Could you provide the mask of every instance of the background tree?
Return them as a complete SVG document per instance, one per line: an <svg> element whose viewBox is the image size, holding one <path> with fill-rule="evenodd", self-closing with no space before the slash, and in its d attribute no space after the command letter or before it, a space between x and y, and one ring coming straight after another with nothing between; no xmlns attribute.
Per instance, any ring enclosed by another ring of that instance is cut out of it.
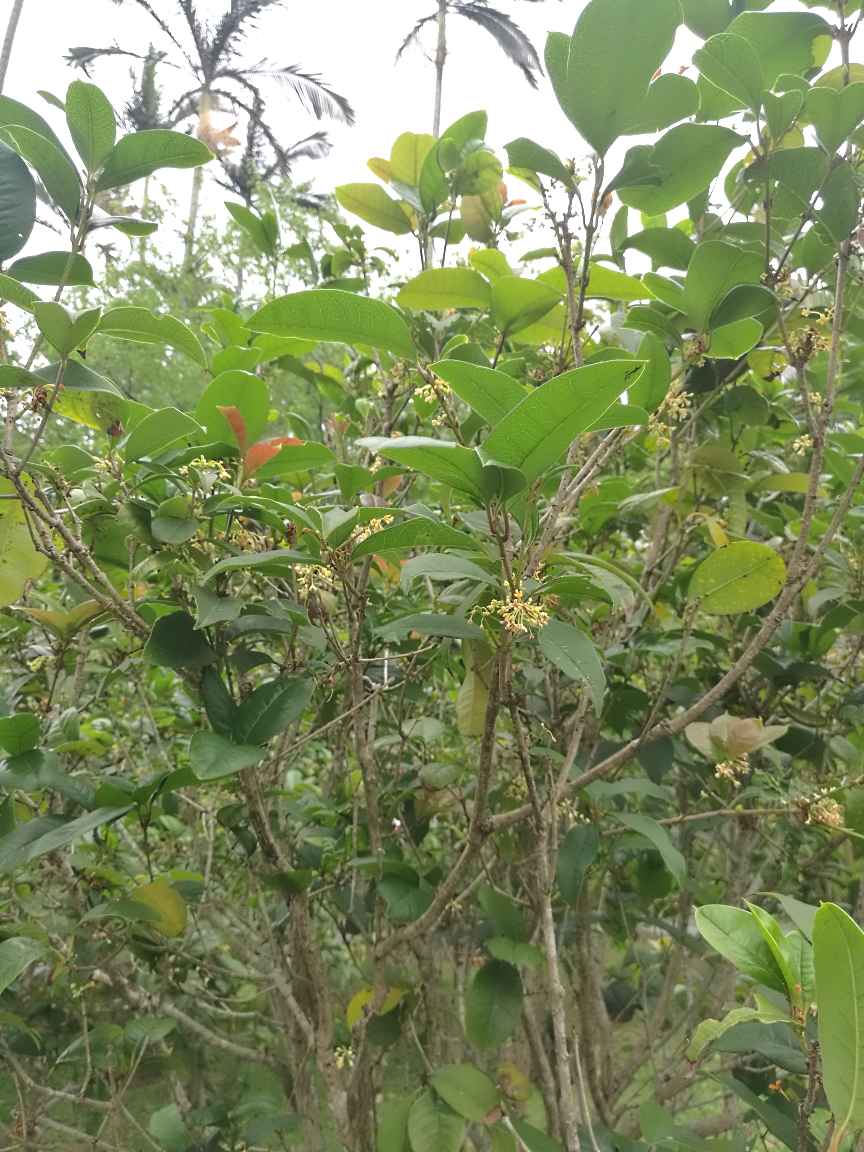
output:
<svg viewBox="0 0 864 1152"><path fill-rule="evenodd" d="M409 46L419 44L421 30L427 25L435 23L437 35L434 59L435 73L435 89L432 134L437 137L440 125L444 70L447 57L447 15L459 15L482 29L493 39L505 56L517 66L533 89L537 87L537 75L543 71L540 60L531 42L507 13L490 5L489 0L438 0L437 11L419 19L397 52L397 61ZM531 3L537 3L543 0L525 0Z"/></svg>
<svg viewBox="0 0 864 1152"><path fill-rule="evenodd" d="M10 9L0 55L0 93L2 91L10 59L17 27L23 7L23 0L14 0Z"/></svg>

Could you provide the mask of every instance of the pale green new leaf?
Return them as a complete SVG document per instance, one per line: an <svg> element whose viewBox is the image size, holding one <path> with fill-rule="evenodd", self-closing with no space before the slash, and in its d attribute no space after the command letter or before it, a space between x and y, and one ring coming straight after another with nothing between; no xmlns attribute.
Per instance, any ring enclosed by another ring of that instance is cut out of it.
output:
<svg viewBox="0 0 864 1152"><path fill-rule="evenodd" d="M834 904L822 904L815 916L813 931L814 964L818 1010L819 1037L824 1089L840 1133L864 1129L864 934L848 914Z"/></svg>

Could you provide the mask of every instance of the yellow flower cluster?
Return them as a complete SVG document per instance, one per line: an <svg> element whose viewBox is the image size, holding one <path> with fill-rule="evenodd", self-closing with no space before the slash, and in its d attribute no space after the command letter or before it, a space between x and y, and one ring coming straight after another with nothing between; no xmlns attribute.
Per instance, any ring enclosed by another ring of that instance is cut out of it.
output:
<svg viewBox="0 0 864 1152"><path fill-rule="evenodd" d="M811 435L806 434L795 439L791 446L794 453L801 456L806 455L807 451L812 448L813 442Z"/></svg>
<svg viewBox="0 0 864 1152"><path fill-rule="evenodd" d="M220 461L208 460L205 457L201 456L192 460L190 466L200 469L215 469L218 474L218 478L222 480L226 480L231 478L231 474ZM189 472L189 466L181 466L178 470L181 476L187 477Z"/></svg>
<svg viewBox="0 0 864 1152"><path fill-rule="evenodd" d="M740 759L717 764L715 771L715 777L718 779L731 781L735 783L739 782L741 777L746 774L749 769L749 764L747 755L743 755Z"/></svg>
<svg viewBox="0 0 864 1152"><path fill-rule="evenodd" d="M485 615L496 615L508 631L518 634L525 633L532 629L543 627L549 620L548 614L542 606L524 602L522 588L517 588L507 600L492 600L485 610Z"/></svg>

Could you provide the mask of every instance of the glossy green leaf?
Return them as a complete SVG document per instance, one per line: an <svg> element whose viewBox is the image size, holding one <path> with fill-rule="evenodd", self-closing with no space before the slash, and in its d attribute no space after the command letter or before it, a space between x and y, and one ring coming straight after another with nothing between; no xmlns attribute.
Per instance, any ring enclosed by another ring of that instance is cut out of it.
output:
<svg viewBox="0 0 864 1152"><path fill-rule="evenodd" d="M489 283L476 271L466 268L436 268L426 270L409 280L397 295L397 302L403 307L434 311L465 307L488 307L491 299L491 289Z"/></svg>
<svg viewBox="0 0 864 1152"><path fill-rule="evenodd" d="M207 368L207 358L196 336L184 323L169 315L155 313L144 307L124 306L108 310L103 314L98 331L102 334L135 342L167 345L183 353L202 367Z"/></svg>
<svg viewBox="0 0 864 1152"><path fill-rule="evenodd" d="M648 228L628 238L622 247L625 249L634 248L650 257L654 268L666 267L686 271L692 257L697 249L694 243L679 227L671 228Z"/></svg>
<svg viewBox="0 0 864 1152"><path fill-rule="evenodd" d="M24 160L7 144L0 141L0 264L15 255L23 248L30 236L36 219L36 196L33 178ZM0 284L0 295L4 290Z"/></svg>
<svg viewBox="0 0 864 1152"><path fill-rule="evenodd" d="M595 710L599 714L606 688L606 680L602 664L592 641L584 631L559 620L551 620L539 631L539 646L545 657L558 666L569 678L584 684Z"/></svg>
<svg viewBox="0 0 864 1152"><path fill-rule="evenodd" d="M723 956L744 973L756 981L785 994L786 984L775 958L751 913L738 908L722 905L708 905L697 909L695 915L697 927L704 938Z"/></svg>
<svg viewBox="0 0 864 1152"><path fill-rule="evenodd" d="M646 361L642 372L632 385L628 385L628 402L642 409L650 414L656 411L667 395L671 386L671 363L668 353L661 341L655 333L649 331L645 333L637 351L637 359Z"/></svg>
<svg viewBox="0 0 864 1152"><path fill-rule="evenodd" d="M294 293L277 298L256 311L243 323L253 331L286 336L380 347L413 361L416 352L409 330L396 310L381 301L334 289L320 289Z"/></svg>
<svg viewBox="0 0 864 1152"><path fill-rule="evenodd" d="M682 889L687 887L686 865L683 856L673 843L666 829L654 819L640 813L617 812L615 817L634 831L648 838L659 852L666 866Z"/></svg>
<svg viewBox="0 0 864 1152"><path fill-rule="evenodd" d="M245 451L246 444L251 444L259 438L267 426L270 409L269 391L264 381L254 374L237 370L232 370L221 374L211 381L200 397L195 413L196 420L214 441L232 444L237 444L235 432L222 408L234 408L239 413L245 427L246 443L240 447Z"/></svg>
<svg viewBox="0 0 864 1152"><path fill-rule="evenodd" d="M469 1120L482 1123L484 1119L499 1103L499 1095L496 1087L486 1074L470 1065L446 1065L435 1071L430 1080L431 1085L447 1104L459 1115Z"/></svg>
<svg viewBox="0 0 864 1152"><path fill-rule="evenodd" d="M820 141L828 151L834 152L845 142L864 117L864 83L859 82L851 84L839 92L827 87L813 87L805 94L805 104L808 116L815 128Z"/></svg>
<svg viewBox="0 0 864 1152"><path fill-rule="evenodd" d="M52 251L18 259L5 270L9 277L28 283L49 285L82 286L94 286L93 272L89 262L79 254Z"/></svg>
<svg viewBox="0 0 864 1152"><path fill-rule="evenodd" d="M573 370L551 380L525 397L510 413L499 422L483 443L484 450L497 460L522 470L530 482L535 479L561 455L578 435L594 423L628 386L628 376L634 380L641 366L622 361L610 361Z"/></svg>
<svg viewBox="0 0 864 1152"><path fill-rule="evenodd" d="M281 732L302 715L315 689L315 681L292 677L273 680L255 689L235 710L233 724L233 736L235 743L243 745L262 744Z"/></svg>
<svg viewBox="0 0 864 1152"><path fill-rule="evenodd" d="M661 131L692 116L698 111L700 99L697 85L689 77L673 72L667 72L656 77L649 86L645 99L629 125L628 134L637 134Z"/></svg>
<svg viewBox="0 0 864 1152"><path fill-rule="evenodd" d="M595 824L581 823L571 827L558 847L556 870L556 879L561 896L572 909L577 910L579 897L586 871L596 857L599 849L599 834Z"/></svg>
<svg viewBox="0 0 864 1152"><path fill-rule="evenodd" d="M482 149L469 154L457 166L453 179L454 194L458 196L481 196L496 189L503 177L502 163L491 153Z"/></svg>
<svg viewBox="0 0 864 1152"><path fill-rule="evenodd" d="M680 19L680 7L671 0L591 0L579 17L572 38L553 32L547 40L546 65L559 104L585 140L601 155L638 120L651 80L671 49Z"/></svg>
<svg viewBox="0 0 864 1152"><path fill-rule="evenodd" d="M33 307L33 313L41 333L61 357L66 357L75 350L85 348L89 338L98 326L102 308L92 308L75 314L56 302L36 302Z"/></svg>
<svg viewBox="0 0 864 1152"><path fill-rule="evenodd" d="M199 780L218 779L235 773L260 762L265 752L259 747L252 745L240 745L233 743L215 732L196 732L192 737L189 747L189 758L192 769Z"/></svg>
<svg viewBox="0 0 864 1152"><path fill-rule="evenodd" d="M184 169L200 167L215 157L203 143L191 136L163 129L146 130L135 132L120 139L106 156L96 187L100 191L126 185L166 168Z"/></svg>
<svg viewBox="0 0 864 1152"><path fill-rule="evenodd" d="M760 284L739 284L730 289L722 298L712 312L708 326L711 330L733 324L760 315L776 303L778 299L771 290Z"/></svg>
<svg viewBox="0 0 864 1152"><path fill-rule="evenodd" d="M403 1099L384 1101L380 1107L378 1113L380 1120L377 1133L376 1152L412 1152L408 1134L408 1116L413 1103L412 1097Z"/></svg>
<svg viewBox="0 0 864 1152"><path fill-rule="evenodd" d="M428 886L420 885L419 876L411 869L411 877L394 873L383 875L377 886L377 891L387 903L387 914L390 919L398 923L414 923L431 905L433 896Z"/></svg>
<svg viewBox="0 0 864 1152"><path fill-rule="evenodd" d="M27 106L5 95L0 95L0 126L24 126L54 143L59 149L64 149L60 139L44 118Z"/></svg>
<svg viewBox="0 0 864 1152"><path fill-rule="evenodd" d="M334 192L337 200L345 209L373 226L397 235L409 234L412 230L410 215L401 207L399 202L388 195L380 185L369 183L352 183L335 187Z"/></svg>
<svg viewBox="0 0 864 1152"><path fill-rule="evenodd" d="M142 652L143 659L149 663L174 668L202 668L214 662L218 656L201 632L195 630L195 620L184 610L160 616L156 621Z"/></svg>
<svg viewBox="0 0 864 1152"><path fill-rule="evenodd" d="M521 137L505 145L510 166L529 170L539 174L548 176L571 189L575 187L573 176L556 154L526 137Z"/></svg>
<svg viewBox="0 0 864 1152"><path fill-rule="evenodd" d="M504 372L464 361L450 359L431 364L431 369L447 383L455 394L472 408L488 423L494 426L525 398L526 392L520 384Z"/></svg>
<svg viewBox="0 0 864 1152"><path fill-rule="evenodd" d="M32 313L33 304L39 299L34 292L24 285L8 276L0 274L0 301L13 303L24 310ZM2 167L2 148L0 148L0 167ZM2 197L2 188L0 188L0 197ZM0 184L2 184L2 176L0 176Z"/></svg>
<svg viewBox="0 0 864 1152"><path fill-rule="evenodd" d="M258 254L271 259L275 257L279 247L278 224L273 213L265 213L263 217L246 206L235 202L225 201L225 206L235 222L252 244Z"/></svg>
<svg viewBox="0 0 864 1152"><path fill-rule="evenodd" d="M525 1121L514 1118L511 1123L521 1142L529 1152L565 1152L559 1143L548 1136L544 1131Z"/></svg>
<svg viewBox="0 0 864 1152"><path fill-rule="evenodd" d="M88 173L95 173L115 144L116 124L112 108L104 94L97 86L76 79L68 87L65 100L66 121L75 147Z"/></svg>
<svg viewBox="0 0 864 1152"><path fill-rule="evenodd" d="M438 612L436 613L417 613L402 617L380 626L380 633L387 634L398 632L416 632L422 635L427 635L476 640L486 640L485 635L480 627L463 617Z"/></svg>
<svg viewBox="0 0 864 1152"><path fill-rule="evenodd" d="M730 544L713 552L696 570L688 585L688 596L690 600L701 598L700 610L714 614L727 614L751 611L767 603L779 594L786 580L786 567L781 557L768 545L756 542L744 541Z"/></svg>
<svg viewBox="0 0 864 1152"><path fill-rule="evenodd" d="M626 329L631 329L645 333L651 333L666 347L681 347L683 337L666 313L656 308L636 306L628 310L627 315L622 327Z"/></svg>
<svg viewBox="0 0 864 1152"><path fill-rule="evenodd" d="M288 575L294 564L308 564L310 559L309 554L286 549L273 549L255 553L245 553L241 555L229 557L219 562L209 569L202 578L205 583L224 572L250 568L261 568L265 574Z"/></svg>
<svg viewBox="0 0 864 1152"><path fill-rule="evenodd" d="M727 32L743 38L751 44L759 61L764 80L764 87L772 90L781 74L804 75L812 68L823 63L831 46L832 27L816 13L800 11L764 12L745 11L738 15L727 28Z"/></svg>
<svg viewBox="0 0 864 1152"><path fill-rule="evenodd" d="M860 213L861 191L851 165L847 163L841 163L831 173L822 188L821 195L822 205L817 212L817 218L836 244L842 243L854 229Z"/></svg>
<svg viewBox="0 0 864 1152"><path fill-rule="evenodd" d="M848 914L834 904L825 903L816 912L813 929L813 944L818 1013L819 1039L824 1088L840 1134L864 1128L864 934Z"/></svg>
<svg viewBox="0 0 864 1152"><path fill-rule="evenodd" d="M443 547L472 548L472 542L470 537L447 524L424 517L417 517L385 528L369 536L354 548L353 555L355 559L371 554L410 548L436 546Z"/></svg>
<svg viewBox="0 0 864 1152"><path fill-rule="evenodd" d="M764 268L764 257L724 242L712 240L700 244L688 268L684 289L684 306L693 325L700 332L707 330L715 310L730 290L740 284L759 285Z"/></svg>
<svg viewBox="0 0 864 1152"><path fill-rule="evenodd" d="M693 62L712 84L742 102L756 114L760 109L762 92L765 86L760 63L755 50L749 41L732 33L722 33L709 38L704 45L694 53Z"/></svg>
<svg viewBox="0 0 864 1152"><path fill-rule="evenodd" d="M136 425L125 444L124 453L126 461L130 463L145 457L153 459L180 440L190 440L203 433L200 425L189 416L172 407L168 407L150 413Z"/></svg>
<svg viewBox="0 0 864 1152"><path fill-rule="evenodd" d="M80 203L81 187L77 172L65 151L53 142L29 128L17 125L0 129L2 135L38 174L51 200L60 207L70 221L76 221Z"/></svg>
<svg viewBox="0 0 864 1152"><path fill-rule="evenodd" d="M712 356L721 358L736 359L743 355L757 344L763 333L762 325L756 319L743 319L733 323L716 328L712 330L710 351ZM763 420L762 426L767 422Z"/></svg>
<svg viewBox="0 0 864 1152"><path fill-rule="evenodd" d="M117 388L108 379L89 369L83 362L72 359L68 361L62 374L63 387L58 393L54 403L54 411L58 414L95 429L117 437L123 435L123 424L129 405ZM58 378L61 364L53 363L37 370L34 374L53 387Z"/></svg>
<svg viewBox="0 0 864 1152"><path fill-rule="evenodd" d="M459 1152L462 1142L465 1121L451 1109L449 1105L431 1088L427 1088L413 1103L408 1114L407 1130L412 1152Z"/></svg>
<svg viewBox="0 0 864 1152"><path fill-rule="evenodd" d="M503 276L494 281L491 288L491 315L493 322L503 333L515 335L540 319L556 304L561 302L561 293L556 289L540 281L514 276Z"/></svg>
<svg viewBox="0 0 864 1152"><path fill-rule="evenodd" d="M485 1051L498 1046L511 1036L519 1022L522 1013L523 989L518 970L508 962L492 959L477 971L466 992L465 999L465 1027L469 1038L479 1051Z"/></svg>
<svg viewBox="0 0 864 1152"><path fill-rule="evenodd" d="M32 963L43 956L50 949L39 940L24 936L4 939L0 945L0 992L4 992L23 972Z"/></svg>
<svg viewBox="0 0 864 1152"><path fill-rule="evenodd" d="M33 713L21 712L14 715L0 718L0 746L12 755L17 755L34 748L38 742L40 734L40 726L37 718Z"/></svg>
<svg viewBox="0 0 864 1152"><path fill-rule="evenodd" d="M363 438L357 441L359 447L367 449L423 472L439 481L471 495L480 503L484 502L484 478L482 462L476 452L464 446L424 437L411 436L390 439L379 437Z"/></svg>
<svg viewBox="0 0 864 1152"><path fill-rule="evenodd" d="M0 840L0 875L5 875L34 859L63 847L84 836L103 824L110 823L126 814L132 807L132 803L121 806L102 807L76 818L57 816L39 817L19 826Z"/></svg>
<svg viewBox="0 0 864 1152"><path fill-rule="evenodd" d="M719 125L682 124L671 129L657 142L650 154L651 163L658 169L659 184L641 184L619 187L618 193L622 203L637 209L648 216L659 216L692 199L717 177L731 152L741 142L741 137L730 129Z"/></svg>

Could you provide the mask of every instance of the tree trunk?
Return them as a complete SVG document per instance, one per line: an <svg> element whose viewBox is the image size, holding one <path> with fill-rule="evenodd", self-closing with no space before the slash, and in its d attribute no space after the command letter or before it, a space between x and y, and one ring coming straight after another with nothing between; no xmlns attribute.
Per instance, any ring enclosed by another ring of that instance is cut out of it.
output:
<svg viewBox="0 0 864 1152"><path fill-rule="evenodd" d="M23 8L23 0L14 0L11 12L8 20L6 32L0 56L0 93L3 88L19 19Z"/></svg>
<svg viewBox="0 0 864 1152"><path fill-rule="evenodd" d="M203 182L203 168L199 166L194 169L187 225L184 242L184 266L187 270L191 266L201 190ZM208 121L211 108L211 93L205 88L201 93L199 105L199 129L196 134L200 140L200 127L202 123Z"/></svg>
<svg viewBox="0 0 864 1152"><path fill-rule="evenodd" d="M439 134L440 126L443 76L446 59L446 17L448 0L438 0L438 33L435 63L436 79L435 97L432 134L437 138Z"/></svg>

